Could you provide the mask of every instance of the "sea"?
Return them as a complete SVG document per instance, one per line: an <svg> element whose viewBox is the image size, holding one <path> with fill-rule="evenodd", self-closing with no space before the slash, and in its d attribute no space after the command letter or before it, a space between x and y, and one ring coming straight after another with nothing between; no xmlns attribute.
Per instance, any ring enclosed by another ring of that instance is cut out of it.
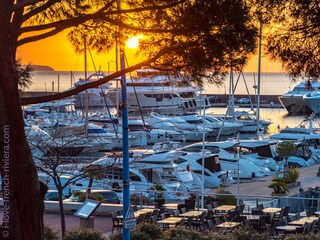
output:
<svg viewBox="0 0 320 240"><path fill-rule="evenodd" d="M84 72L76 71L77 72L67 71L34 71L32 74L32 86L26 91L45 91L49 92L54 91L63 91L68 89L73 86L74 82L84 78ZM304 79L299 79L296 81L292 81L286 73L275 73L265 72L260 74L260 89L261 95L280 95L294 88L294 86L301 82ZM289 116L284 108L262 108L260 111L260 118L262 119L271 121L272 123L269 127L269 133L275 133L286 126L291 127L299 126L298 125L309 116ZM258 78L257 73L247 73L239 74L235 73L233 76L234 82L236 86L235 94L247 94L254 96L257 92ZM229 94L230 76L226 76L224 84L217 86L213 84L204 84L204 93L209 94ZM207 111L207 113L224 114L227 109L215 107Z"/></svg>

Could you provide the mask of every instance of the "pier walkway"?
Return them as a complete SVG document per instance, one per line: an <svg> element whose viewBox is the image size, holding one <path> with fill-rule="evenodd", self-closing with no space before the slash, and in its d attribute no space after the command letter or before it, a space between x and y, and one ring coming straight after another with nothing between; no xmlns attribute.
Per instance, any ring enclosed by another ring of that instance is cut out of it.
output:
<svg viewBox="0 0 320 240"><path fill-rule="evenodd" d="M258 178L254 180L244 182L240 180L240 195L248 195L253 196L251 195L264 196L270 196L273 190L267 186L271 184L271 181L274 176L268 176L266 177ZM298 181L301 181L301 186L294 187L289 189L290 191L287 195L292 195L298 193L300 188L307 190L312 187L316 186L320 186L320 177L317 176L319 165L316 165L308 167L300 168L300 176ZM233 194L238 194L238 184L236 183L224 188ZM215 193L217 189L213 189L207 193ZM237 181L237 179L234 180Z"/></svg>

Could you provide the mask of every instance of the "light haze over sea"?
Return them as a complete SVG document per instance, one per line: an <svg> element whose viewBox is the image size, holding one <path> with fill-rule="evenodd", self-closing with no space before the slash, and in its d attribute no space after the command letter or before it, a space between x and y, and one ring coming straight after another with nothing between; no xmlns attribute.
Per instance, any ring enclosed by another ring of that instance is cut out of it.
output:
<svg viewBox="0 0 320 240"><path fill-rule="evenodd" d="M35 71L32 78L33 84L27 91L45 91L52 92L52 81L54 81L54 91L57 91L58 79L59 78L60 91L64 91L71 87L72 84L80 78L84 78L84 72L76 72L60 71ZM261 95L281 95L291 89L301 81L293 82L289 79L288 75L284 73L268 73L261 73ZM277 132L278 125L283 128L287 126L292 127L296 126L307 116L287 116L287 111L284 109L275 108L273 109L261 109L261 114L260 112L261 119L270 120L274 123L269 128L271 132ZM244 73L244 81L241 75L235 94L247 94L246 85L249 91L250 95L254 96L255 92L254 85L257 85L257 73ZM229 76L226 76L225 84L220 87L205 84L205 93L212 94L229 94ZM226 113L224 108L215 108L210 111L212 112L222 114ZM238 74L234 73L234 82L237 82Z"/></svg>

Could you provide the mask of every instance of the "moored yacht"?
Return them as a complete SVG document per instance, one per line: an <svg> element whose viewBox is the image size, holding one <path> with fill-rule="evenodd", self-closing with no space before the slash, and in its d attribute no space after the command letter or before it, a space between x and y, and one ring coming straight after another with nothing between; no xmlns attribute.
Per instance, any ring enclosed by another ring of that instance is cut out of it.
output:
<svg viewBox="0 0 320 240"><path fill-rule="evenodd" d="M320 90L315 90L317 91L310 92L304 95L303 98L303 99L305 103L311 110L314 114L319 114L320 112Z"/></svg>
<svg viewBox="0 0 320 240"><path fill-rule="evenodd" d="M303 96L307 94L315 91L319 89L320 87L320 83L316 81L311 80L307 80L309 81L302 82L295 86L293 90L289 91L281 96L279 98L280 103L285 107L289 114L295 115L300 114L310 114L311 110L304 100Z"/></svg>
<svg viewBox="0 0 320 240"><path fill-rule="evenodd" d="M204 107L212 107L210 99L205 96L200 96L201 87L193 86L190 81L181 75L168 72L163 72L153 69L141 69L136 71L136 77L133 77L127 80L127 87L128 109L131 112L137 112L141 111L145 113L155 112L163 114L173 114L189 112L195 112ZM121 92L116 88L108 88L106 93L111 99L115 103L117 99L121 99Z"/></svg>

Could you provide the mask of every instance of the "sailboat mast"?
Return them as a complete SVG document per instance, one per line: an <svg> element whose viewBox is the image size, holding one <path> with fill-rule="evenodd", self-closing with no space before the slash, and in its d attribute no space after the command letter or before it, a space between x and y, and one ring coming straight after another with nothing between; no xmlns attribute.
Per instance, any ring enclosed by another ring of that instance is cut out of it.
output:
<svg viewBox="0 0 320 240"><path fill-rule="evenodd" d="M258 68L257 85L257 112L256 110L257 117L256 115L257 121L257 136L259 139L260 123L260 93L261 69L261 60L262 42L262 22L260 18L259 38L259 43L258 60Z"/></svg>
<svg viewBox="0 0 320 240"><path fill-rule="evenodd" d="M85 132L87 136L88 132L88 110L89 112L88 105L88 93L86 89L85 94ZM87 83L87 60L86 51L87 53L86 48L87 48L86 45L86 39L84 39L84 66L85 74L84 72L85 76L85 83Z"/></svg>

